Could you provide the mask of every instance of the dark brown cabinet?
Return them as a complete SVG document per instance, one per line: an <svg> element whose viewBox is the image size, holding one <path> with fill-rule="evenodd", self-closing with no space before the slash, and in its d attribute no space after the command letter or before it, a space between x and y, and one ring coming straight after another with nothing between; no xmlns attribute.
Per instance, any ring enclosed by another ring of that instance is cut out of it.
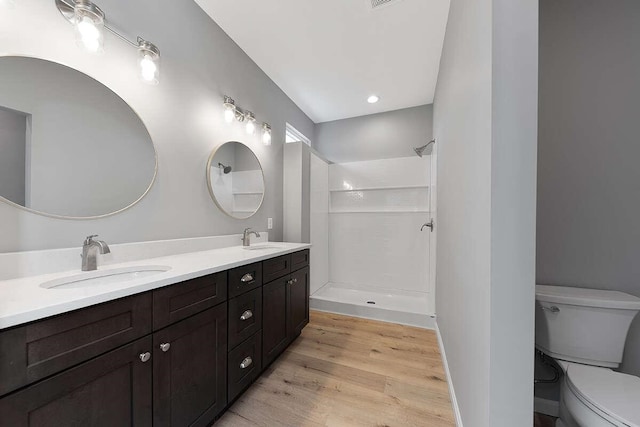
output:
<svg viewBox="0 0 640 427"><path fill-rule="evenodd" d="M308 324L309 320L309 266L293 273L288 284L289 302L288 310L291 325L290 330L292 335L290 339L295 339L301 332L304 327Z"/></svg>
<svg viewBox="0 0 640 427"><path fill-rule="evenodd" d="M290 278L286 276L263 286L263 345L262 358L263 366L267 366L287 347L290 334L290 329L289 314L287 309L288 305L287 284Z"/></svg>
<svg viewBox="0 0 640 427"><path fill-rule="evenodd" d="M226 305L219 305L159 331L153 334L153 382L154 426L209 426L213 420L226 406L227 322Z"/></svg>
<svg viewBox="0 0 640 427"><path fill-rule="evenodd" d="M209 426L286 348L300 333L309 320L309 250L304 250L82 309L0 331L0 426L22 427L87 426Z"/></svg>
<svg viewBox="0 0 640 427"><path fill-rule="evenodd" d="M144 355L152 350L151 337L149 336L124 346L0 399L0 425L15 427L73 427L152 426L152 365L150 359L143 363Z"/></svg>

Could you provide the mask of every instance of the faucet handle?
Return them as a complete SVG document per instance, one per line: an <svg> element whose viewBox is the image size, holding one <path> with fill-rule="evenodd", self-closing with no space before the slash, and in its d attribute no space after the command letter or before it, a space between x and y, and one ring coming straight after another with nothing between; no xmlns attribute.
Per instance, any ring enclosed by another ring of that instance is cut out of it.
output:
<svg viewBox="0 0 640 427"><path fill-rule="evenodd" d="M84 242L85 246L86 245L90 244L93 240L93 238L98 237L98 235L91 235L87 236Z"/></svg>
<svg viewBox="0 0 640 427"><path fill-rule="evenodd" d="M245 227L244 233L246 234L247 232L252 230L252 228L250 227L246 228Z"/></svg>

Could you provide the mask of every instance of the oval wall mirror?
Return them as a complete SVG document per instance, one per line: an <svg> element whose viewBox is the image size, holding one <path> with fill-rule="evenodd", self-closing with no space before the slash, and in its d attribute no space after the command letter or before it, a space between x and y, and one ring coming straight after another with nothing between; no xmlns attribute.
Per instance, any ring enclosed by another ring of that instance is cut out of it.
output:
<svg viewBox="0 0 640 427"><path fill-rule="evenodd" d="M209 158L207 165L207 181L210 193L217 206L228 215L237 219L245 219L251 217L259 210L264 198L265 187L263 171L260 162L252 150L244 144L236 141L229 141L214 149Z"/></svg>
<svg viewBox="0 0 640 427"><path fill-rule="evenodd" d="M45 60L27 57L6 56L0 58L0 197L3 201L39 214L66 219L90 219L114 214L132 206L148 192L154 182L157 170L157 156L152 140L143 122L127 103L107 87L87 75L63 65Z"/></svg>

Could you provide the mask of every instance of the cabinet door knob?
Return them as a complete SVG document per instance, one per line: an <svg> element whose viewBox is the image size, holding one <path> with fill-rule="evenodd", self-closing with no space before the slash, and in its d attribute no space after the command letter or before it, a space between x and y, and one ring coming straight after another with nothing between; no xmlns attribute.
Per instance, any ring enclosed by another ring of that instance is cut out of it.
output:
<svg viewBox="0 0 640 427"><path fill-rule="evenodd" d="M163 352L167 352L170 349L171 345L170 343L164 343L160 344L160 348Z"/></svg>
<svg viewBox="0 0 640 427"><path fill-rule="evenodd" d="M140 359L143 363L149 361L151 357L151 353L149 352L143 352L145 353L141 353L139 356Z"/></svg>
<svg viewBox="0 0 640 427"><path fill-rule="evenodd" d="M293 279L291 279L287 281L288 286L289 285L293 285L294 282Z"/></svg>
<svg viewBox="0 0 640 427"><path fill-rule="evenodd" d="M241 282L246 283L252 282L254 279L253 275L250 273L246 273L248 274L243 275L241 279Z"/></svg>
<svg viewBox="0 0 640 427"><path fill-rule="evenodd" d="M253 314L251 310L248 310L244 311L240 318L243 321L245 321L253 317Z"/></svg>
<svg viewBox="0 0 640 427"><path fill-rule="evenodd" d="M298 281L297 277L296 279L295 277L293 280L293 283L297 283Z"/></svg>
<svg viewBox="0 0 640 427"><path fill-rule="evenodd" d="M241 362L240 367L241 369L245 369L252 365L253 362L251 357L247 357Z"/></svg>

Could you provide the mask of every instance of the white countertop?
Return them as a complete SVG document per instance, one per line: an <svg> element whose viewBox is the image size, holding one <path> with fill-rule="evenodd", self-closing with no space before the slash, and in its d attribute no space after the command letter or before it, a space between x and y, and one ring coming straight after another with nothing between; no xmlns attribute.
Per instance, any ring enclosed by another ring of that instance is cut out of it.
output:
<svg viewBox="0 0 640 427"><path fill-rule="evenodd" d="M269 246L263 250L247 250L240 246L167 256L109 265L98 269L102 271L133 266L170 266L171 270L143 278L126 281L121 283L89 286L82 288L60 289L48 289L40 287L41 283L83 273L79 270L60 272L0 281L0 329L6 328L101 303L151 290L244 265L245 265L312 247L308 244L270 242L263 244L256 244L251 246Z"/></svg>

